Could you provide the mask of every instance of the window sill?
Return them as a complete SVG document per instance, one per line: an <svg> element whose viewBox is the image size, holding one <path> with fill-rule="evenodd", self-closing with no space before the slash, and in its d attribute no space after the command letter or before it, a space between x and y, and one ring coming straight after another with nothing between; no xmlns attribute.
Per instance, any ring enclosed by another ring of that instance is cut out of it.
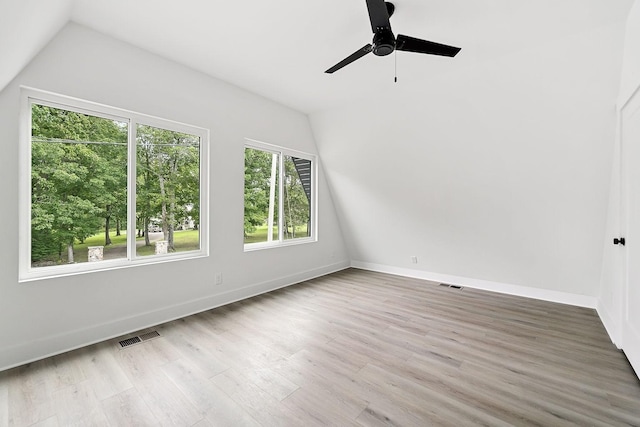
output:
<svg viewBox="0 0 640 427"><path fill-rule="evenodd" d="M300 239L272 242L262 242L256 243L244 244L244 252L250 252L268 249L300 245L313 243L317 242L317 238L300 238Z"/></svg>
<svg viewBox="0 0 640 427"><path fill-rule="evenodd" d="M19 283L29 282L73 276L83 274L94 273L143 266L202 258L208 257L208 254L203 251L194 252L153 256L153 260L144 258L133 260L121 259L100 261L91 263L69 264L47 267L35 268L31 268L22 276L18 278Z"/></svg>

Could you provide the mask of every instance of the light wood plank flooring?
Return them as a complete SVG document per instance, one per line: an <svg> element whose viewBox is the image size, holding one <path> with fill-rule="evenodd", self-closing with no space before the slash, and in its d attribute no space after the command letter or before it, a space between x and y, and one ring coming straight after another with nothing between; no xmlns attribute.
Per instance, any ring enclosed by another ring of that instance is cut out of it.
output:
<svg viewBox="0 0 640 427"><path fill-rule="evenodd" d="M640 426L640 384L623 355L612 344L594 310L468 289L456 290L430 282L350 269L156 327L161 337L122 349L112 340L0 373L0 426L131 426L135 425L230 426L396 425L407 426L468 426L475 425L604 426L629 425Z"/></svg>

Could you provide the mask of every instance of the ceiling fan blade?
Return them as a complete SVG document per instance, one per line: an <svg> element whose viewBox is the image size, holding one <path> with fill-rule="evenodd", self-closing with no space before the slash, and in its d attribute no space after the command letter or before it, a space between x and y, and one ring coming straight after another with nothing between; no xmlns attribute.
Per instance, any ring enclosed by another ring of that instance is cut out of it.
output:
<svg viewBox="0 0 640 427"><path fill-rule="evenodd" d="M335 65L324 72L330 74L334 72L359 59L372 51L372 44L368 44L363 47Z"/></svg>
<svg viewBox="0 0 640 427"><path fill-rule="evenodd" d="M456 56L461 49L461 48L451 46L415 38L404 35L398 35L396 41L396 48L397 50L428 54L452 57Z"/></svg>
<svg viewBox="0 0 640 427"><path fill-rule="evenodd" d="M373 32L376 33L378 28L390 29L389 13L386 5L384 0L366 0L368 10L372 29Z"/></svg>

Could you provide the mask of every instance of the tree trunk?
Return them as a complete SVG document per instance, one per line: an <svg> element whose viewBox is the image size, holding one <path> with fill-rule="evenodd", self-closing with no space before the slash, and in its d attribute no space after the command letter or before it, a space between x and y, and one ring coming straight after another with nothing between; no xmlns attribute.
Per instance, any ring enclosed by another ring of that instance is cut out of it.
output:
<svg viewBox="0 0 640 427"><path fill-rule="evenodd" d="M168 236L167 240L168 244L168 251L171 252L175 252L174 239L174 228L172 224L173 223L169 223L168 228Z"/></svg>
<svg viewBox="0 0 640 427"><path fill-rule="evenodd" d="M116 236L120 236L121 234L121 223L120 219L116 219Z"/></svg>
<svg viewBox="0 0 640 427"><path fill-rule="evenodd" d="M71 243L67 245L67 257L68 257L67 261L69 264L74 263L74 256L73 247L73 243Z"/></svg>
<svg viewBox="0 0 640 427"><path fill-rule="evenodd" d="M292 231L290 235L290 238L295 238L295 224L293 221L292 211L289 192L286 183L285 184L285 198L287 205L289 217L289 222L292 228ZM285 231L289 234L288 230L288 226L286 226ZM285 215L285 221L286 219L286 213Z"/></svg>
<svg viewBox="0 0 640 427"><path fill-rule="evenodd" d="M167 207L166 198L165 181L164 176L158 175L161 199L162 200L161 205L161 217L162 223L163 239L167 241L168 235L168 228Z"/></svg>
<svg viewBox="0 0 640 427"><path fill-rule="evenodd" d="M149 152L145 149L145 159L146 163L145 176L145 187L147 191L146 210L144 217L143 225L144 225L143 233L145 237L145 246L150 246L149 233L148 234L149 219L149 215L151 215L151 204L149 199L148 199L151 187L151 168Z"/></svg>
<svg viewBox="0 0 640 427"><path fill-rule="evenodd" d="M144 228L143 231L145 239L145 246L150 246L149 234L148 232L149 220L150 219L145 217L143 223Z"/></svg>
<svg viewBox="0 0 640 427"><path fill-rule="evenodd" d="M111 244L112 243L110 237L110 215L107 215L105 219L105 246L107 246Z"/></svg>
<svg viewBox="0 0 640 427"><path fill-rule="evenodd" d="M179 157L175 157L171 164L170 170L171 174L171 178L169 182L168 194L169 198L169 226L168 247L169 252L175 252L174 237L174 230L176 223L175 213L176 211L176 197L175 192L177 177L178 173Z"/></svg>
<svg viewBox="0 0 640 427"><path fill-rule="evenodd" d="M170 193L169 219L168 224L168 248L169 252L175 252L174 239L175 210L175 192L172 186Z"/></svg>

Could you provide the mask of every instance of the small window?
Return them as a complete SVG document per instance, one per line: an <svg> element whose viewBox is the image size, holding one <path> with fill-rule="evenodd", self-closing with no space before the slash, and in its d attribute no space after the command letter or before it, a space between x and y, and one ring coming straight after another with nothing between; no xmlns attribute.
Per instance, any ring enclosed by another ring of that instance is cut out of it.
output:
<svg viewBox="0 0 640 427"><path fill-rule="evenodd" d="M244 216L244 241L246 250L289 244L316 241L315 223L316 201L315 156L253 141L245 146Z"/></svg>
<svg viewBox="0 0 640 427"><path fill-rule="evenodd" d="M206 255L207 172L204 160L209 134L203 129L66 97L23 88L25 95L25 140L21 147L22 166L28 170L21 183L21 257L20 280L29 280L139 264Z"/></svg>

